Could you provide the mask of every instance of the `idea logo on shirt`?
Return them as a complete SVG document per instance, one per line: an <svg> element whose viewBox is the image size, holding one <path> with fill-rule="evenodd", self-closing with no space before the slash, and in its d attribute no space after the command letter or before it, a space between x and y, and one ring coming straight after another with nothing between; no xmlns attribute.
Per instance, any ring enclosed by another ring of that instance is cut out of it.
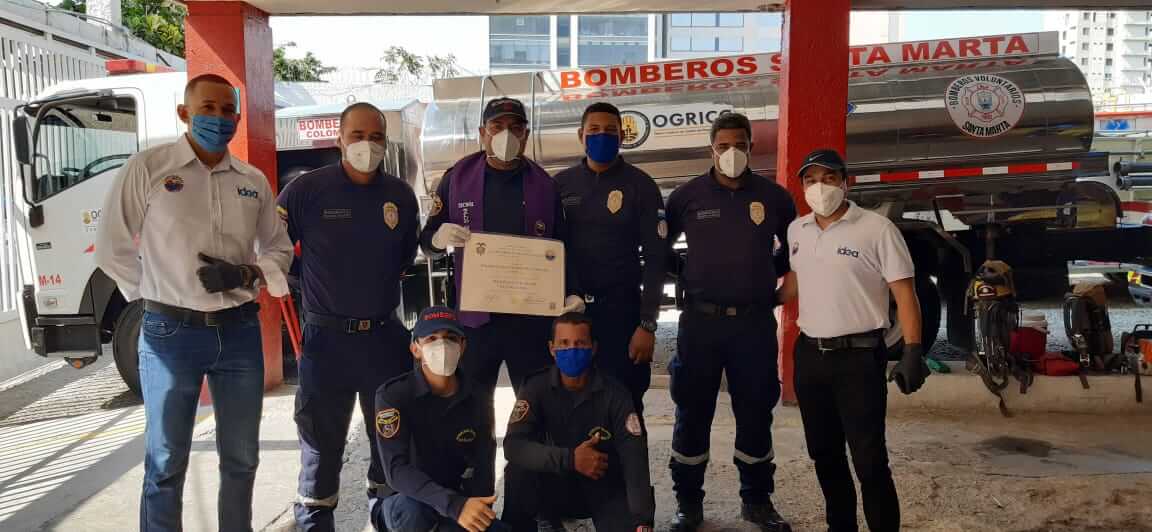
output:
<svg viewBox="0 0 1152 532"><path fill-rule="evenodd" d="M237 191L239 196L244 198L259 199L259 195L258 191L253 190L246 187L237 187Z"/></svg>
<svg viewBox="0 0 1152 532"><path fill-rule="evenodd" d="M858 251L845 247L840 247L837 251L838 255L849 256L855 258L859 258L860 255Z"/></svg>

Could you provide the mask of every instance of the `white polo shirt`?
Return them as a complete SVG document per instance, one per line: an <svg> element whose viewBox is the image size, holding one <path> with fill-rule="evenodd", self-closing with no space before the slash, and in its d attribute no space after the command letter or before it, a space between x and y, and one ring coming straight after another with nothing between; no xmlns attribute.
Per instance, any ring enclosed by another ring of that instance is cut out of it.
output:
<svg viewBox="0 0 1152 532"><path fill-rule="evenodd" d="M275 194L261 171L227 154L214 168L208 168L197 158L185 135L177 141L139 152L128 160L115 179L104 206L95 248L95 262L114 281L127 300L142 298L170 305L206 312L236 307L255 299L259 292L255 289L238 289L214 294L206 292L195 271L204 265L197 256L201 253L236 264L257 264L270 283L276 283L288 269L292 258L293 246L276 211Z"/></svg>
<svg viewBox="0 0 1152 532"><path fill-rule="evenodd" d="M798 325L803 333L814 338L827 338L887 328L890 324L889 315L890 293L888 283L914 277L914 266L906 244L899 230L891 220L849 202L850 206L845 215L822 230L811 213L793 221L788 229L792 269L797 277L799 301Z"/></svg>

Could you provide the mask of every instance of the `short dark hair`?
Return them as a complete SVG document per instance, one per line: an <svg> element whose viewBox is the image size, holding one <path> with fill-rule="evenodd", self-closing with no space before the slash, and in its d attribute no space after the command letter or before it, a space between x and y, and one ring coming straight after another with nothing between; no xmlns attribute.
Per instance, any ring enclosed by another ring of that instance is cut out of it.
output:
<svg viewBox="0 0 1152 532"><path fill-rule="evenodd" d="M714 142L718 131L728 129L742 129L746 132L748 141L751 142L752 138L752 129L749 119L743 114L732 112L726 112L719 115L713 122L710 132L710 142Z"/></svg>
<svg viewBox="0 0 1152 532"><path fill-rule="evenodd" d="M196 76L186 82L184 94L185 101L195 88L202 83L216 83L226 85L235 89L235 86L228 80L220 75L208 73ZM239 109L240 103L241 102L237 101L236 104Z"/></svg>
<svg viewBox="0 0 1152 532"><path fill-rule="evenodd" d="M582 115L581 122L581 127L585 126L588 116L593 113L605 113L614 115L617 119L619 125L621 121L621 112L615 105L605 102L596 102L586 107Z"/></svg>
<svg viewBox="0 0 1152 532"><path fill-rule="evenodd" d="M551 339L554 340L557 326L561 324L584 325L588 327L590 335L591 335L593 328L591 319L585 314L578 312L567 312L556 318L553 323Z"/></svg>
<svg viewBox="0 0 1152 532"><path fill-rule="evenodd" d="M342 112L340 116L340 129L342 132L344 123L349 115L353 112L359 110L371 110L379 114L380 118L386 132L387 129L387 119L383 112L373 104L366 102L356 102L346 107Z"/></svg>

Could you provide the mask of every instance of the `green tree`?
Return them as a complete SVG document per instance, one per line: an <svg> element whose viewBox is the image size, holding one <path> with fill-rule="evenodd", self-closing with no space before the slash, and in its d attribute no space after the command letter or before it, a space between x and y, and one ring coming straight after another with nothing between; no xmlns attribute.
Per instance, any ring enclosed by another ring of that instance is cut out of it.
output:
<svg viewBox="0 0 1152 532"><path fill-rule="evenodd" d="M376 73L375 80L379 83L404 83L423 84L435 79L454 77L460 74L460 70L454 53L444 56L433 55L423 56L413 53L400 46L393 46L386 50L382 60L383 65Z"/></svg>
<svg viewBox="0 0 1152 532"><path fill-rule="evenodd" d="M168 0L122 0L122 23L134 36L147 42L156 48L181 57L184 55L184 20L186 13L185 7ZM60 9L86 14L86 0L63 0L56 6Z"/></svg>
<svg viewBox="0 0 1152 532"><path fill-rule="evenodd" d="M287 48L295 47L297 43L287 42L276 47L273 53L273 68L275 78L280 81L311 82L320 81L323 74L335 71L335 67L326 66L310 52L307 52L303 58L291 59L286 57Z"/></svg>

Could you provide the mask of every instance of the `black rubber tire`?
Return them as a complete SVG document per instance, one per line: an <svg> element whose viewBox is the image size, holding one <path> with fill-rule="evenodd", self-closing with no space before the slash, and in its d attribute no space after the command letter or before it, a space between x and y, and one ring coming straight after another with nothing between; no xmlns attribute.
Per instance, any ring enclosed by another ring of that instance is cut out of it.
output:
<svg viewBox="0 0 1152 532"><path fill-rule="evenodd" d="M117 319L113 333L113 353L116 366L123 380L131 391L138 397L142 397L139 370L139 361L138 344L143 313L144 312L142 300L137 300L127 304Z"/></svg>
<svg viewBox="0 0 1152 532"><path fill-rule="evenodd" d="M929 276L924 275L915 277L915 287L921 310L922 328L921 332L922 344L926 351L930 351L938 336L940 327L942 302L940 293L936 285ZM888 348L888 353L889 360L898 360L902 357L903 339ZM895 305L893 301L891 313L895 321Z"/></svg>

